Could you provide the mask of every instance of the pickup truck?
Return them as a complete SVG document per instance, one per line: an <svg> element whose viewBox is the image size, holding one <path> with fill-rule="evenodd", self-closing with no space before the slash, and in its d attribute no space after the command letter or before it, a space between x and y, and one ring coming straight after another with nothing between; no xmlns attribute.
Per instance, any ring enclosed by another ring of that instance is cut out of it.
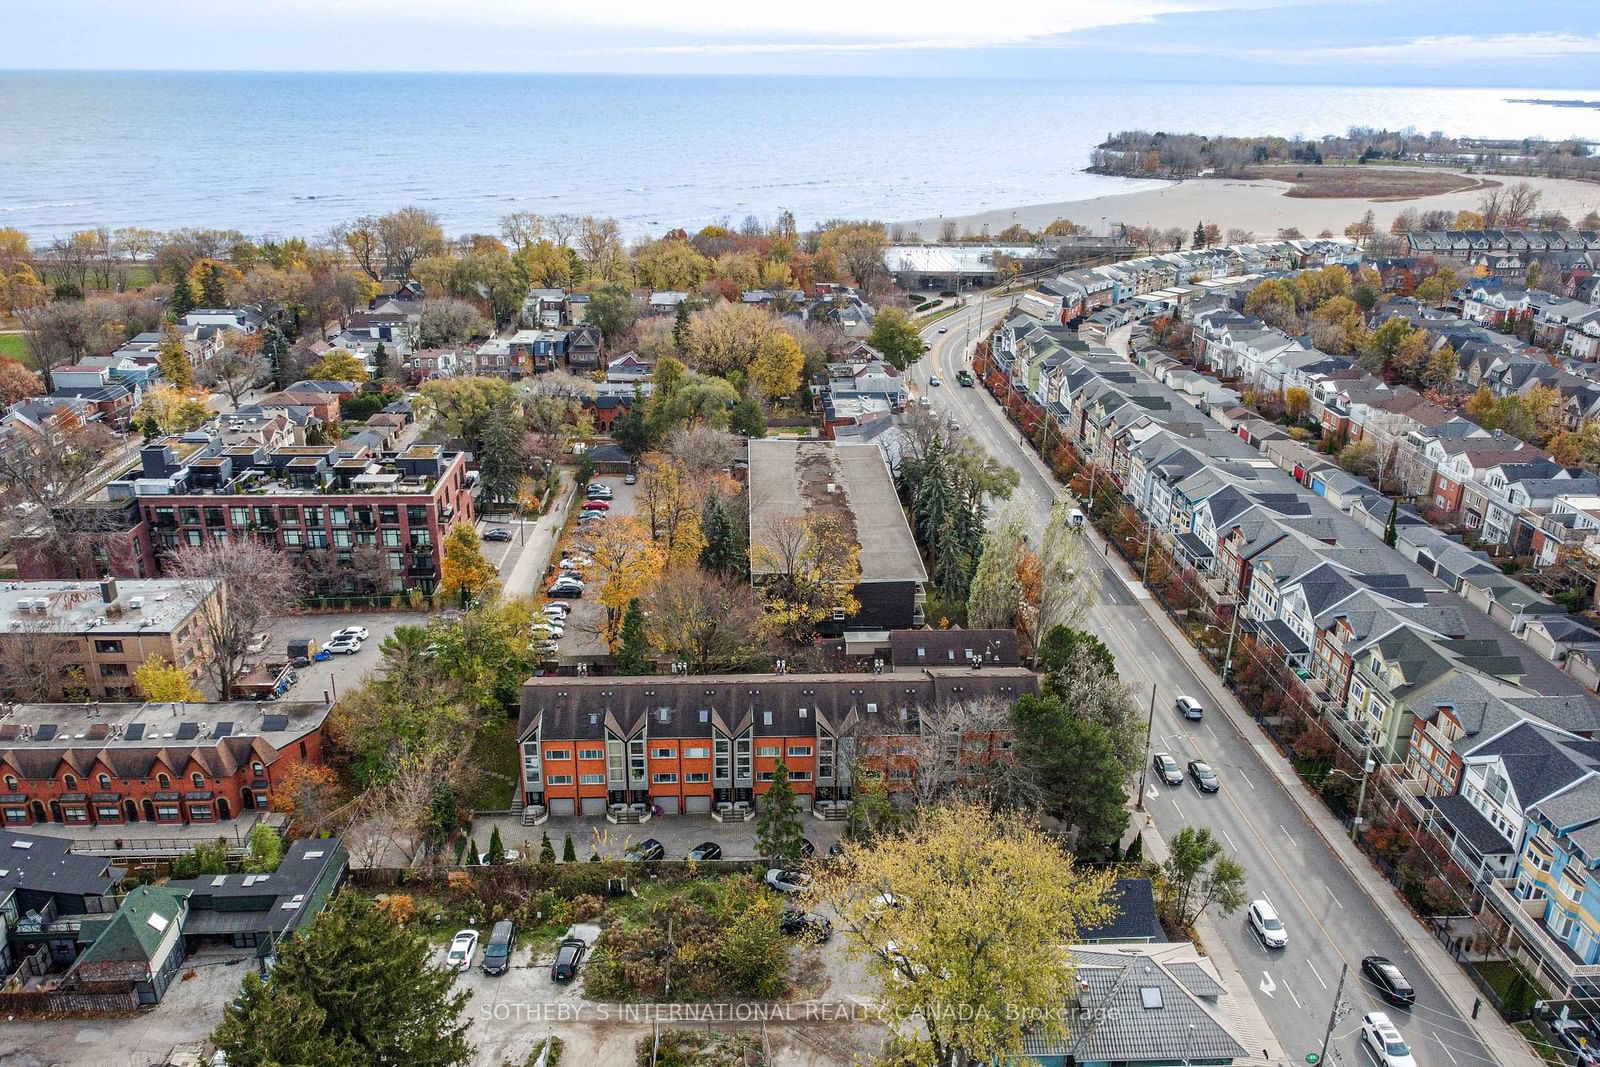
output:
<svg viewBox="0 0 1600 1067"><path fill-rule="evenodd" d="M963 387L972 387L974 384L974 376L968 371L962 370L957 373L956 378L959 385Z"/></svg>

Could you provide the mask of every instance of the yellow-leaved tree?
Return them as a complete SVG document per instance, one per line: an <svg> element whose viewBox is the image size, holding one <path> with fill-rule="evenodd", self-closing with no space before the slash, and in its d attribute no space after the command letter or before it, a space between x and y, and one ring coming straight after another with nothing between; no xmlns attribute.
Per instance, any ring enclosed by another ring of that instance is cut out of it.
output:
<svg viewBox="0 0 1600 1067"><path fill-rule="evenodd" d="M923 808L905 830L868 839L844 839L842 854L815 870L812 899L826 903L838 916L834 928L843 932L848 949L878 982L886 1018L907 1024L895 1037L902 1062L935 1063L1021 1062L1025 1036L1062 1040L1070 1034L1071 1022L1062 1010L1074 986L1075 964L1064 946L1074 943L1082 930L1108 919L1114 872L1082 869L1051 839L1016 812L995 813L979 804L959 802Z"/></svg>
<svg viewBox="0 0 1600 1067"><path fill-rule="evenodd" d="M364 362L346 349L333 349L307 371L310 379L346 382L366 382L369 378Z"/></svg>
<svg viewBox="0 0 1600 1067"><path fill-rule="evenodd" d="M208 420L212 415L207 402L208 394L195 390L181 390L171 385L160 385L145 391L136 416L136 423L146 429L153 429L162 434L180 433L197 428Z"/></svg>
<svg viewBox="0 0 1600 1067"><path fill-rule="evenodd" d="M475 601L489 599L498 594L499 582L496 568L482 553L480 540L476 530L470 523L458 522L452 526L444 538L442 570L438 593L443 597L459 597L464 606Z"/></svg>
<svg viewBox="0 0 1600 1067"><path fill-rule="evenodd" d="M805 643L815 635L817 624L825 620L847 618L857 613L860 604L852 593L860 578L860 547L854 530L837 515L821 514L776 519L763 525L750 548L751 573L766 594L767 622L774 632L795 644Z"/></svg>
<svg viewBox="0 0 1600 1067"><path fill-rule="evenodd" d="M593 539L594 580L601 588L599 599L605 610L605 638L614 645L618 639L622 620L631 599L645 596L654 586L664 569L666 553L651 536L648 527L638 518L629 516L612 519L604 523Z"/></svg>
<svg viewBox="0 0 1600 1067"><path fill-rule="evenodd" d="M798 390L804 365L804 355L796 339L788 332L777 332L763 339L749 368L750 384L769 400L793 394Z"/></svg>
<svg viewBox="0 0 1600 1067"><path fill-rule="evenodd" d="M662 550L667 564L674 566L694 566L706 542L700 523L701 507L700 488L682 461L666 454L650 453L641 458L637 508L641 518L647 523L648 532Z"/></svg>
<svg viewBox="0 0 1600 1067"><path fill-rule="evenodd" d="M153 657L138 666L132 674L135 689L144 700L152 702L196 702L204 700L204 696L183 669L159 657Z"/></svg>

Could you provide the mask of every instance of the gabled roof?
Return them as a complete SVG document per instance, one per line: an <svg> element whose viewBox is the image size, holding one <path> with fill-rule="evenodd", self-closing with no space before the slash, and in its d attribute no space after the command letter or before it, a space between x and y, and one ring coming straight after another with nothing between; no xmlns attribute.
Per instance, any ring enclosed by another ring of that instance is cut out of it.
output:
<svg viewBox="0 0 1600 1067"><path fill-rule="evenodd" d="M190 892L149 885L137 886L124 900L120 908L100 929L92 944L77 960L78 965L114 962L150 963L173 926L182 922Z"/></svg>

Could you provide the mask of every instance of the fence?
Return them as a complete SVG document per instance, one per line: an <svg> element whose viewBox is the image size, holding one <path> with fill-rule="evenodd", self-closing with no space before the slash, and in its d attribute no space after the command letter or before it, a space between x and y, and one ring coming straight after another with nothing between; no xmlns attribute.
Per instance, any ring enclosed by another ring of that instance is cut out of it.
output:
<svg viewBox="0 0 1600 1067"><path fill-rule="evenodd" d="M138 997L131 983L126 983L126 988L119 991L63 990L0 993L0 1014L26 1016L60 1015L77 1016L97 1016L127 1014L137 1011L139 1007Z"/></svg>
<svg viewBox="0 0 1600 1067"><path fill-rule="evenodd" d="M723 860L709 861L663 860L636 862L621 860L602 860L544 864L526 861L497 865L453 865L421 868L393 867L351 868L348 879L355 888L367 890L448 888L451 874L465 873L476 879L488 879L534 888L563 888L594 891L604 887L577 883L603 882L609 878L625 875L678 881L707 873L726 874L765 871L769 865L765 860Z"/></svg>

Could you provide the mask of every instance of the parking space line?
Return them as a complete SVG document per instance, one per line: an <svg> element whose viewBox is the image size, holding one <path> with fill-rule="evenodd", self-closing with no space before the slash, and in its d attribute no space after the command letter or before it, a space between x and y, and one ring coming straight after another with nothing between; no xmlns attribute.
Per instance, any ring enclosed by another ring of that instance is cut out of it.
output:
<svg viewBox="0 0 1600 1067"><path fill-rule="evenodd" d="M1435 1041L1453 1064L1458 1062L1444 1041L1439 1036L1437 1031L1430 1031Z"/></svg>

